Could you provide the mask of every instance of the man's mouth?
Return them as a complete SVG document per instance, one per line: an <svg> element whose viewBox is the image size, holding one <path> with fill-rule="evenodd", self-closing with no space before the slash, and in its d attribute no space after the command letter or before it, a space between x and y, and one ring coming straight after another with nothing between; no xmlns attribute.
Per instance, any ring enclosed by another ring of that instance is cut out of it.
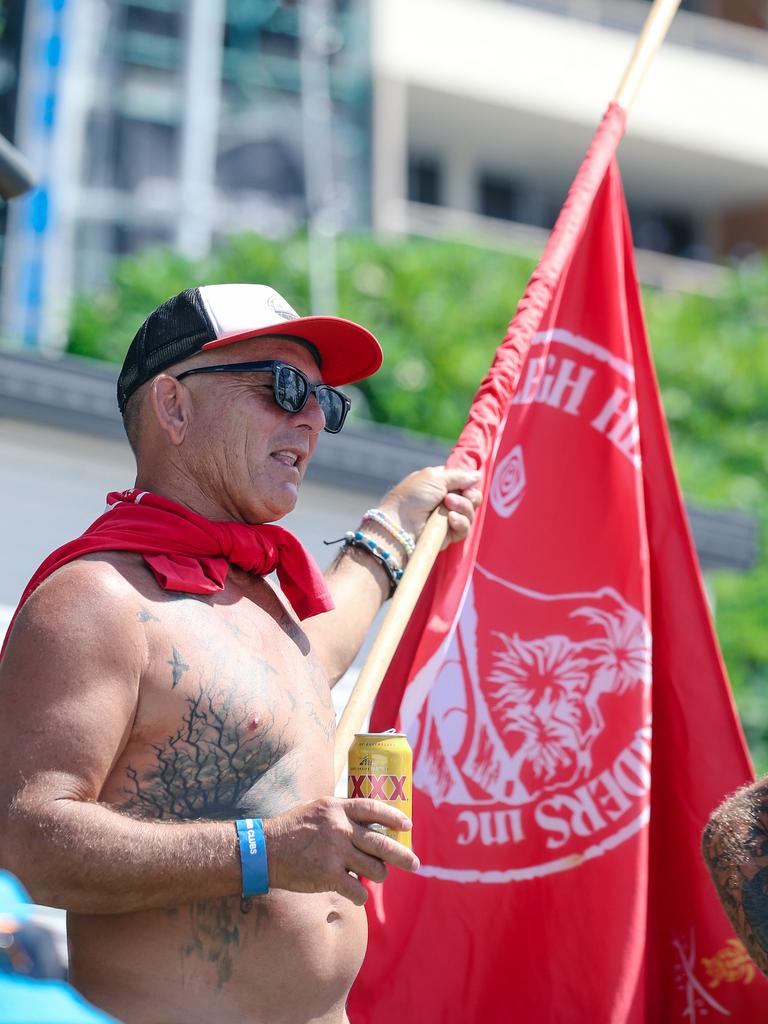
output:
<svg viewBox="0 0 768 1024"><path fill-rule="evenodd" d="M294 450L286 449L282 449L271 453L271 457L281 463L288 466L295 467L303 455Z"/></svg>

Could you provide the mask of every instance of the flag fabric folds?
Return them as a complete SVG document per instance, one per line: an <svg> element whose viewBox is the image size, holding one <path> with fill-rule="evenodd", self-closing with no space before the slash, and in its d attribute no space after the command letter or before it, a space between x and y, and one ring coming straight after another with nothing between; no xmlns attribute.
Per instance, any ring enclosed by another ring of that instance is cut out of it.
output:
<svg viewBox="0 0 768 1024"><path fill-rule="evenodd" d="M466 1024L660 1024L725 1020L747 1024L764 1018L768 986L731 932L699 854L700 833L713 806L753 774L716 643L676 480L644 327L624 199L614 153L624 127L624 113L611 105L572 188L547 248L478 395L451 459L484 468L484 500L469 540L442 552L383 685L370 728L405 730L414 750L414 847L423 865L417 877L393 872L383 885L370 885L368 955L348 1004L351 1024Z"/></svg>

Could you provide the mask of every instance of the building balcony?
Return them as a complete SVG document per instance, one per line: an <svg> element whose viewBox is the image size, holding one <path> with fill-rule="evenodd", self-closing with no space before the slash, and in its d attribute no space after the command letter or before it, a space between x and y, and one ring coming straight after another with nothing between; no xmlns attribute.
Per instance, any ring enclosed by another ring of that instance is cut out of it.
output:
<svg viewBox="0 0 768 1024"><path fill-rule="evenodd" d="M562 199L594 130L623 73L650 5L624 0L374 0L372 31L375 98L375 212L379 228L403 228L392 219L408 193L408 163L414 156L435 159L445 171L439 204L459 210L483 212L476 197L481 176L534 184L541 194ZM768 205L768 133L758 129L768 108L768 32L688 11L680 11L640 90L619 155L630 205L678 212L698 224L696 241L717 252L717 216Z"/></svg>

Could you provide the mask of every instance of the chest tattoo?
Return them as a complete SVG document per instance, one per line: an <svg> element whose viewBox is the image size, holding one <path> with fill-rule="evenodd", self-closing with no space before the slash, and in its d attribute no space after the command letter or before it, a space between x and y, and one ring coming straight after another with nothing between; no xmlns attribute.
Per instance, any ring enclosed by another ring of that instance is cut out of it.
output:
<svg viewBox="0 0 768 1024"><path fill-rule="evenodd" d="M175 689L178 684L181 680L183 673L189 670L190 666L184 662L184 660L177 648L173 645L172 652L172 658L166 663L171 666L172 672L172 689Z"/></svg>
<svg viewBox="0 0 768 1024"><path fill-rule="evenodd" d="M287 751L286 726L277 726L274 707L265 707L261 701L258 719L235 706L235 701L224 694L212 693L201 686L196 695L187 697L180 727L164 742L151 745L153 756L149 764L138 768L129 763L126 769L125 793L128 806L154 818L227 820L235 816L251 788L268 772L276 767Z"/></svg>

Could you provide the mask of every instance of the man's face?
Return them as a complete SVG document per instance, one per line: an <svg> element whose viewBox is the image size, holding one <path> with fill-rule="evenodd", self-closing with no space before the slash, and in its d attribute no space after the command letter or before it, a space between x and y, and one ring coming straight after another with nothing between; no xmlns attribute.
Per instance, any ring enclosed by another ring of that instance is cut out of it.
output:
<svg viewBox="0 0 768 1024"><path fill-rule="evenodd" d="M294 508L304 475L325 421L315 396L311 395L301 412L290 413L280 409L274 401L271 372L234 372L191 375L180 382L189 389L193 413L190 427L179 450L186 470L210 500L221 507L226 516L254 524L279 520ZM276 359L302 370L313 384L322 382L320 371L310 352L299 343L276 337L267 337L237 343L197 355L168 369L167 373L174 376L191 367Z"/></svg>

